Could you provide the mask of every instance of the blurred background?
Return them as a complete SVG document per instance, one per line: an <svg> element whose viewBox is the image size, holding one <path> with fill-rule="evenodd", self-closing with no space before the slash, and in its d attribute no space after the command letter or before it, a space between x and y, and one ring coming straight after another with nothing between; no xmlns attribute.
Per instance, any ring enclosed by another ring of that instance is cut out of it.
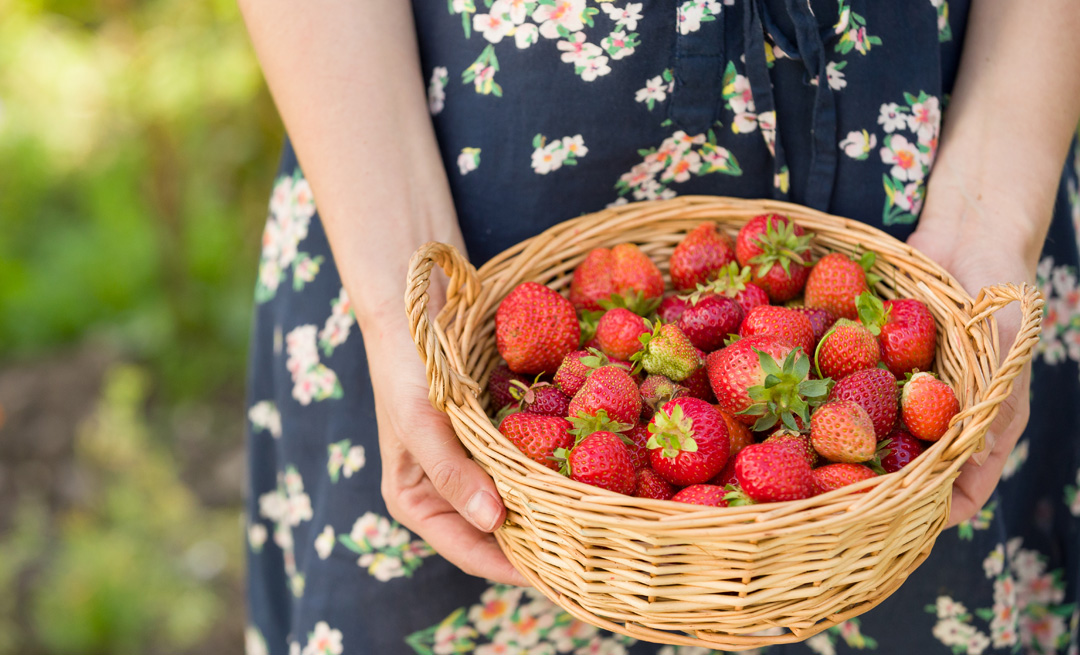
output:
<svg viewBox="0 0 1080 655"><path fill-rule="evenodd" d="M244 617L242 587L243 398L245 358L259 243L282 132L233 0L0 0L0 654L242 653Z"/></svg>

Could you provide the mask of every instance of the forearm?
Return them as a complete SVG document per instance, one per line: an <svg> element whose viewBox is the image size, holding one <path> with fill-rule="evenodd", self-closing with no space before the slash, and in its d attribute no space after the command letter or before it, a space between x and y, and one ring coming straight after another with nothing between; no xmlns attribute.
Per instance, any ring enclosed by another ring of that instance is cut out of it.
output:
<svg viewBox="0 0 1080 655"><path fill-rule="evenodd" d="M462 245L448 185L428 113L409 3L403 0L339 2L316 0L299 5L281 0L239 0L266 79L312 189L339 270L366 338L386 321L403 322L404 280L410 255L421 244L431 239Z"/></svg>
<svg viewBox="0 0 1080 655"><path fill-rule="evenodd" d="M925 220L951 224L922 226L942 232L953 231L967 238L977 232L1015 250L1033 270L1047 231L1065 157L1080 114L1080 4L1072 0L1042 0L1033 3L1014 0L975 0L971 10L957 82L945 115L939 157L930 181L928 202L936 196L953 195L953 211L926 213Z"/></svg>

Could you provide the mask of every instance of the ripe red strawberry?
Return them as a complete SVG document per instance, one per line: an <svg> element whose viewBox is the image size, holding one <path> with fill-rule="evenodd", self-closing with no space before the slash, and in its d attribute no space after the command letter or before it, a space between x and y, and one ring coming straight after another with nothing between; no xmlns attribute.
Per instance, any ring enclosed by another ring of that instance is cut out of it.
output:
<svg viewBox="0 0 1080 655"><path fill-rule="evenodd" d="M916 370L927 371L933 363L937 341L935 321L928 307L920 301L913 299L898 299L883 302L869 293L856 300L861 322L877 335L881 350L881 358L898 379L902 379L905 374Z"/></svg>
<svg viewBox="0 0 1080 655"><path fill-rule="evenodd" d="M868 461L874 457L877 443L872 422L866 411L855 402L844 400L832 400L818 407L811 417L811 439L814 449L824 458L834 462L857 463Z"/></svg>
<svg viewBox="0 0 1080 655"><path fill-rule="evenodd" d="M658 302L663 293L664 285L663 278L655 263L634 244L626 243L616 245L612 249L596 248L589 252L585 259L574 271L569 296L574 308L598 311L602 306L601 301L611 301L620 306L624 306L643 314L648 313L655 305L649 307L650 300Z"/></svg>
<svg viewBox="0 0 1080 655"><path fill-rule="evenodd" d="M715 397L712 391L706 369L704 365L707 356L704 351L697 349L697 352L703 364L680 383L687 389L687 395L712 403L715 403Z"/></svg>
<svg viewBox="0 0 1080 655"><path fill-rule="evenodd" d="M662 375L650 375L638 386L642 399L642 420L646 422L652 418L656 410L674 398L689 394L687 388L681 384L677 383Z"/></svg>
<svg viewBox="0 0 1080 655"><path fill-rule="evenodd" d="M866 466L848 463L833 463L813 470L812 472L815 488L815 495L824 493L877 476L875 472ZM868 488L859 493L869 492Z"/></svg>
<svg viewBox="0 0 1080 655"><path fill-rule="evenodd" d="M553 290L534 282L526 282L517 286L502 301L497 309L495 317L496 338L498 352L506 361L511 371L531 375L547 372L554 373L566 355L577 348L580 336L580 329L576 313L571 303Z"/></svg>
<svg viewBox="0 0 1080 655"><path fill-rule="evenodd" d="M567 395L571 397L584 385L586 379L595 370L603 366L610 365L618 366L628 372L632 369L628 364L618 361L613 361L596 348L584 350L577 350L567 354L554 375L554 383Z"/></svg>
<svg viewBox="0 0 1080 655"><path fill-rule="evenodd" d="M719 407L718 405L714 405L721 414L728 428L729 444L729 458L734 458L737 453L745 447L754 443L754 437L750 429L735 416Z"/></svg>
<svg viewBox="0 0 1080 655"><path fill-rule="evenodd" d="M681 315L690 305L690 301L686 298L681 297L677 295L672 295L664 298L661 302L657 309L657 318L663 323L676 323Z"/></svg>
<svg viewBox="0 0 1080 655"><path fill-rule="evenodd" d="M813 354L813 328L809 318L802 314L785 307L765 305L754 308L748 313L739 330L740 336L745 337L760 335L768 335L776 337L791 346L802 348L804 353L809 356Z"/></svg>
<svg viewBox="0 0 1080 655"><path fill-rule="evenodd" d="M888 443L884 445L889 452L881 458L880 462L883 469L888 473L897 471L906 466L925 451L924 444L904 430L896 429L887 438Z"/></svg>
<svg viewBox="0 0 1080 655"><path fill-rule="evenodd" d="M684 397L673 400L663 406L650 421L648 428L651 436L648 442L651 468L673 485L683 486L705 482L717 474L724 466L729 456L729 440L726 424L719 412L707 402L697 399Z"/></svg>
<svg viewBox="0 0 1080 655"><path fill-rule="evenodd" d="M880 358L880 351L877 339L867 327L848 319L839 319L832 328L820 341L814 356L819 376L839 380L859 370L875 367Z"/></svg>
<svg viewBox="0 0 1080 655"><path fill-rule="evenodd" d="M901 394L901 414L904 424L912 435L919 439L927 441L937 441L945 434L951 420L960 410L959 403L952 388L946 383L936 378L931 373L921 372L915 374L904 384Z"/></svg>
<svg viewBox="0 0 1080 655"><path fill-rule="evenodd" d="M751 274L749 266L740 267L737 262L731 262L723 269L717 273L715 279L698 286L690 298L712 294L718 295L734 299L742 308L744 313L748 313L757 306L770 304L768 294L760 286L749 282Z"/></svg>
<svg viewBox="0 0 1080 655"><path fill-rule="evenodd" d="M736 255L739 265L751 267L753 282L764 289L773 302L783 302L795 297L802 291L809 274L809 242L813 235L805 232L802 228L786 217L776 214L767 214L754 217L741 228L736 243Z"/></svg>
<svg viewBox="0 0 1080 655"><path fill-rule="evenodd" d="M780 422L796 428L795 418L800 416L805 423L809 418L809 407L826 398L829 382L809 379L810 360L797 349L772 336L750 336L708 355L706 366L711 385L721 408L733 414L746 425L753 425L755 430L765 430Z"/></svg>
<svg viewBox="0 0 1080 655"><path fill-rule="evenodd" d="M635 489L633 495L640 498L649 498L661 500L670 500L676 494L676 488L661 477L650 468L644 468L637 471L637 479Z"/></svg>
<svg viewBox="0 0 1080 655"><path fill-rule="evenodd" d="M674 287L679 291L690 291L711 279L723 268L735 260L735 251L730 238L720 231L714 222L705 222L687 234L676 247L670 258L670 274Z"/></svg>
<svg viewBox="0 0 1080 655"><path fill-rule="evenodd" d="M563 418L522 412L507 415L499 425L499 431L511 441L521 452L534 461L556 471L560 467L554 458L556 450L568 448L574 444L574 437L570 434L571 423Z"/></svg>
<svg viewBox="0 0 1080 655"><path fill-rule="evenodd" d="M720 295L705 295L691 302L691 306L682 313L678 320L678 327L682 330L697 349L708 352L721 348L728 335L737 333L744 318L744 313L741 307L735 300Z"/></svg>
<svg viewBox="0 0 1080 655"><path fill-rule="evenodd" d="M708 506L727 507L728 503L724 496L729 492L724 487L707 484L694 484L686 487L675 494L671 499L676 502Z"/></svg>
<svg viewBox="0 0 1080 655"><path fill-rule="evenodd" d="M590 434L575 445L567 454L565 450L559 452L555 456L565 456L565 473L574 480L626 495L632 494L636 485L636 477L629 451L620 437L612 432L601 431Z"/></svg>
<svg viewBox="0 0 1080 655"><path fill-rule="evenodd" d="M868 277L868 272L876 258L873 252L867 252L857 261L842 253L830 253L817 262L812 269L806 283L804 294L804 302L806 307L826 309L838 317L853 320L859 316L856 306L856 297L865 292L876 283L877 277L872 275Z"/></svg>
<svg viewBox="0 0 1080 655"><path fill-rule="evenodd" d="M851 374L838 381L829 396L829 400L847 400L857 403L867 412L873 424L876 437L879 441L885 438L893 428L896 421L898 404L896 380L887 370L876 368L868 368Z"/></svg>
<svg viewBox="0 0 1080 655"><path fill-rule="evenodd" d="M808 498L814 495L812 470L804 457L793 449L782 444L770 443L762 443L749 446L743 449L736 458L735 465L736 478L742 490L748 497L757 502L776 502Z"/></svg>
<svg viewBox="0 0 1080 655"><path fill-rule="evenodd" d="M783 445L792 449L806 458L808 464L812 467L818 463L818 454L814 449L809 436L782 426L765 439L763 443L775 443Z"/></svg>
<svg viewBox="0 0 1080 655"><path fill-rule="evenodd" d="M647 444L650 437L646 424L639 423L628 430L623 431L621 434L631 442L626 444L631 456L632 463L635 470L641 470L649 465L649 451Z"/></svg>
<svg viewBox="0 0 1080 655"><path fill-rule="evenodd" d="M822 338L837 320L829 311L818 308L809 308L808 307L791 307L792 310L801 313L809 318L814 332L814 342L813 349L815 349Z"/></svg>
<svg viewBox="0 0 1080 655"><path fill-rule="evenodd" d="M495 412L509 406L519 403L511 394L510 389L513 382L519 382L528 385L528 378L511 371L504 362L494 368L489 378L487 386L491 400L490 410Z"/></svg>
<svg viewBox="0 0 1080 655"><path fill-rule="evenodd" d="M641 398L636 381L622 368L611 364L596 369L588 378L571 400L569 410L569 416L578 418L581 414L594 415L600 410L604 410L612 420L633 426L641 415Z"/></svg>
<svg viewBox="0 0 1080 655"><path fill-rule="evenodd" d="M614 308L604 313L597 325L595 336L602 352L610 357L621 360L627 360L642 347L639 337L649 332L645 319L625 308Z"/></svg>
<svg viewBox="0 0 1080 655"><path fill-rule="evenodd" d="M735 463L737 459L737 454L731 453L725 467L715 477L708 481L708 484L724 487L731 485L738 485L738 481L735 472Z"/></svg>
<svg viewBox="0 0 1080 655"><path fill-rule="evenodd" d="M702 365L702 360L694 346L682 331L675 325L657 323L652 332L641 336L643 347L630 358L648 373L663 375L677 382L685 379Z"/></svg>
<svg viewBox="0 0 1080 655"><path fill-rule="evenodd" d="M519 382L513 382L510 391L511 395L519 401L519 408L523 411L532 413L565 418L568 414L570 398L557 387L550 383L537 380L531 385Z"/></svg>

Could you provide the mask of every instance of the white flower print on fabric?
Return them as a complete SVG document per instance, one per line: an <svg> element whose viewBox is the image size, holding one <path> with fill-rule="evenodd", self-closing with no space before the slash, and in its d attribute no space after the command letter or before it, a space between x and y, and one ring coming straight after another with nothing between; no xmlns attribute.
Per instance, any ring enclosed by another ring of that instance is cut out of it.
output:
<svg viewBox="0 0 1080 655"><path fill-rule="evenodd" d="M467 652L479 655L550 655L572 653L576 655L626 655L628 647L637 642L632 638L616 635L603 636L596 627L575 619L545 598L535 589L525 589L503 585L494 585L486 590L476 604L457 609L438 624L409 635L405 640L415 652L442 655ZM698 655L699 651L682 647L677 655ZM700 654L713 652L702 648Z"/></svg>
<svg viewBox="0 0 1080 655"><path fill-rule="evenodd" d="M286 337L287 367L294 383L292 395L301 405L307 405L314 401L342 398L343 391L335 372L320 362L316 342L316 325L303 325L292 330Z"/></svg>
<svg viewBox="0 0 1080 655"><path fill-rule="evenodd" d="M248 410L248 419L252 422L253 432L267 430L275 439L281 437L282 433L282 422L281 415L274 401L270 400L264 400L256 403Z"/></svg>
<svg viewBox="0 0 1080 655"><path fill-rule="evenodd" d="M746 76L737 73L733 62L728 62L722 81L723 86L722 95L726 102L725 106L733 112L732 131L737 134L751 132L757 128L758 119L749 80Z"/></svg>
<svg viewBox="0 0 1080 655"><path fill-rule="evenodd" d="M362 445L352 446L350 440L346 439L335 443L331 443L328 447L328 460L327 469L332 483L336 483L342 474L347 479L363 468L366 462L365 450Z"/></svg>
<svg viewBox="0 0 1080 655"><path fill-rule="evenodd" d="M561 60L574 65L575 73L580 76L586 81L594 81L597 77L608 74L611 70L607 63L609 61L608 57L603 55L604 50L600 46L587 42L583 31L567 35L566 39L558 41L557 48L562 52Z"/></svg>
<svg viewBox="0 0 1080 655"><path fill-rule="evenodd" d="M507 18L505 18L500 14L493 11L491 14L476 14L473 18L473 29L478 32L482 33L483 37L491 43L495 44L501 42L504 36L508 35L514 28L514 24Z"/></svg>
<svg viewBox="0 0 1080 655"><path fill-rule="evenodd" d="M878 645L875 639L861 633L861 624L857 618L852 618L840 624L833 626L809 639L806 643L810 650L819 655L836 655L836 644L842 641L850 648L862 650L867 649L876 649Z"/></svg>
<svg viewBox="0 0 1080 655"><path fill-rule="evenodd" d="M613 32L608 36L601 40L601 47L614 60L621 59L634 53L636 46L641 45L636 33L627 34L625 30L618 30Z"/></svg>
<svg viewBox="0 0 1080 655"><path fill-rule="evenodd" d="M637 30L638 21L642 19L641 11L643 3L635 3L631 2L622 7L617 6L614 2L606 2L600 6L606 15L615 23L616 27L631 31Z"/></svg>
<svg viewBox="0 0 1080 655"><path fill-rule="evenodd" d="M326 525L323 530L315 540L314 545L318 557L323 560L327 559L331 553L335 542L335 534L332 526Z"/></svg>
<svg viewBox="0 0 1080 655"><path fill-rule="evenodd" d="M457 164L461 175L465 175L477 169L480 163L481 148L465 147L461 151L457 159Z"/></svg>
<svg viewBox="0 0 1080 655"><path fill-rule="evenodd" d="M841 90L847 86L847 82L842 71L846 66L848 62L829 62L826 66L826 74L828 83L830 88L835 91Z"/></svg>
<svg viewBox="0 0 1080 655"><path fill-rule="evenodd" d="M662 74L648 80L643 88L638 90L635 95L635 101L640 103L644 102L650 111L653 109L656 103L665 101L667 97L674 90L674 83L673 74L671 69L665 69Z"/></svg>
<svg viewBox="0 0 1080 655"><path fill-rule="evenodd" d="M1080 517L1080 468L1077 472L1075 485L1067 485L1064 490L1065 498L1065 502L1069 510L1072 515Z"/></svg>
<svg viewBox="0 0 1080 655"><path fill-rule="evenodd" d="M716 0L685 0L677 10L677 25L680 34L685 35L699 31L703 22L715 21L722 8L720 2Z"/></svg>
<svg viewBox="0 0 1080 655"><path fill-rule="evenodd" d="M256 627L249 625L245 630L245 655L268 655L268 650L265 639L260 631Z"/></svg>
<svg viewBox="0 0 1080 655"><path fill-rule="evenodd" d="M699 176L711 173L719 173L738 176L743 173L735 158L727 149L717 145L715 133L711 130L703 134L689 135L680 130L664 140L658 148L638 150L644 160L621 176L614 186L620 197L631 195L635 201L674 197L675 193L669 186L689 179L691 174Z"/></svg>
<svg viewBox="0 0 1080 655"><path fill-rule="evenodd" d="M867 54L873 45L882 45L882 40L876 36L868 35L865 18L859 14L852 11L849 5L849 0L839 0L838 20L834 27L834 32L840 36L835 46L835 51L845 55L854 50L863 55Z"/></svg>
<svg viewBox="0 0 1080 655"><path fill-rule="evenodd" d="M1012 477L1027 460L1029 453L1029 442L1026 438L1017 443L1008 455L1003 468L1001 479L1006 480Z"/></svg>
<svg viewBox="0 0 1080 655"><path fill-rule="evenodd" d="M289 649L289 655L301 655L301 648L299 642L290 642Z"/></svg>
<svg viewBox="0 0 1080 655"><path fill-rule="evenodd" d="M260 515L274 523L273 541L282 550L284 568L295 596L301 596L303 592L304 578L296 570L295 550L292 529L304 521L310 521L313 515L310 497L305 493L302 477L295 466L288 465L284 471L278 472L276 489L261 495L258 500Z"/></svg>
<svg viewBox="0 0 1080 655"><path fill-rule="evenodd" d="M1077 272L1072 266L1055 266L1053 258L1048 255L1040 261L1036 273L1036 283L1046 303L1043 316L1039 342L1035 350L1035 358L1041 357L1047 364L1054 365L1069 360L1080 363L1080 286L1077 282Z"/></svg>
<svg viewBox="0 0 1080 655"><path fill-rule="evenodd" d="M977 514L971 518L964 520L957 527L959 539L971 541L974 537L974 531L979 530L985 530L989 528L994 517L997 505L997 501L995 499L979 510Z"/></svg>
<svg viewBox="0 0 1080 655"><path fill-rule="evenodd" d="M302 651L302 655L343 655L342 631L335 629L331 629L327 622L321 621L314 626L314 631L308 634L308 640Z"/></svg>
<svg viewBox="0 0 1080 655"><path fill-rule="evenodd" d="M432 116L438 115L443 110L445 101L445 89L449 79L448 68L437 65L433 70L429 83L427 92L429 111Z"/></svg>
<svg viewBox="0 0 1080 655"><path fill-rule="evenodd" d="M585 26L585 13L589 11L590 20L600 10L593 8L587 8L585 0L548 0L539 2L532 14L532 20L539 25L540 34L547 39L554 39L569 33L577 32L583 30Z"/></svg>
<svg viewBox="0 0 1080 655"><path fill-rule="evenodd" d="M384 582L400 577L410 577L421 564L423 559L432 555L434 551L422 540L413 540L409 531L401 527L395 522L371 512L367 512L357 520L349 534L338 536L338 542L360 556L357 564L379 581Z"/></svg>
<svg viewBox="0 0 1080 655"><path fill-rule="evenodd" d="M323 258L314 258L298 251L299 243L307 237L311 219L316 210L313 196L309 184L297 169L292 175L281 176L276 180L270 200L269 215L263 234L259 269L255 295L257 303L265 303L274 297L288 269L294 266L294 287L302 290L304 283L312 281Z"/></svg>
<svg viewBox="0 0 1080 655"><path fill-rule="evenodd" d="M568 136L548 142L546 137L541 134L536 134L532 143L534 150L531 157L531 166L537 174L545 175L560 168L564 165L576 165L578 159L587 155L588 149L584 144L583 135Z"/></svg>
<svg viewBox="0 0 1080 655"><path fill-rule="evenodd" d="M253 552L257 553L261 552L263 546L267 540L268 532L266 527L261 523L252 523L248 526L247 533L249 546Z"/></svg>
<svg viewBox="0 0 1080 655"><path fill-rule="evenodd" d="M331 356L334 350L346 341L356 321L352 306L346 290L342 287L337 298L331 301L331 313L318 335L319 344L326 356Z"/></svg>
<svg viewBox="0 0 1080 655"><path fill-rule="evenodd" d="M501 98L502 90L500 85L494 81L495 74L499 69L499 64L492 45L488 45L477 58L462 74L463 83L473 83L476 93L484 95L494 95Z"/></svg>
<svg viewBox="0 0 1080 655"><path fill-rule="evenodd" d="M870 152L876 148L877 144L877 136L869 133L865 130L849 132L845 138L838 145L847 156L857 160L864 160L868 158Z"/></svg>
<svg viewBox="0 0 1080 655"><path fill-rule="evenodd" d="M947 0L930 0L932 6L936 8L938 16L938 22L939 42L946 42L952 40L952 34L949 19L949 8Z"/></svg>
<svg viewBox="0 0 1080 655"><path fill-rule="evenodd" d="M885 103L881 106L877 124L881 125L886 133L892 133L899 129L903 129L908 126L908 118L905 113L908 109L896 103Z"/></svg>

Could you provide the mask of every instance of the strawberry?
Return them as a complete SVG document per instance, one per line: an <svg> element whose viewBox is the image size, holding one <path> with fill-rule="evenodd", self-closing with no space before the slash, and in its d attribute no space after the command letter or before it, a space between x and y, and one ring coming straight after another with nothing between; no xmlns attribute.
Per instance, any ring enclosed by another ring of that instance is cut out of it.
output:
<svg viewBox="0 0 1080 655"><path fill-rule="evenodd" d="M881 351L881 359L899 380L907 373L917 370L927 371L931 366L934 359L937 340L935 321L926 304L914 299L898 299L883 302L871 294L864 294L858 298L857 303L860 319L878 338Z"/></svg>
<svg viewBox="0 0 1080 655"><path fill-rule="evenodd" d="M691 398L677 398L664 405L651 420L648 427L651 436L647 445L650 450L650 462L652 469L671 484L683 486L705 482L720 472L728 459L730 447L726 424L719 411L703 400Z"/></svg>
<svg viewBox="0 0 1080 655"><path fill-rule="evenodd" d="M678 326L698 350L710 352L723 346L725 338L730 334L737 333L744 318L744 313L741 307L735 300L717 295L706 295L692 301L678 319Z"/></svg>
<svg viewBox="0 0 1080 655"><path fill-rule="evenodd" d="M730 445L729 450L729 457L734 458L737 453L745 447L755 442L753 435L747 426L740 422L738 418L716 405L715 406L721 414L728 428L728 433Z"/></svg>
<svg viewBox="0 0 1080 655"><path fill-rule="evenodd" d="M921 372L913 374L904 384L901 394L900 410L903 422L911 434L917 438L926 441L938 441L948 429L950 421L960 410L959 403L952 388L946 383L938 379L931 373Z"/></svg>
<svg viewBox="0 0 1080 655"><path fill-rule="evenodd" d="M647 424L643 424L639 423L628 430L622 432L623 436L629 439L630 443L626 444L631 455L631 459L635 470L641 470L649 465L649 451L647 444L650 434L647 428Z"/></svg>
<svg viewBox="0 0 1080 655"><path fill-rule="evenodd" d="M636 485L632 496L643 498L650 498L660 500L670 500L676 494L676 488L661 477L650 468L646 467L637 471Z"/></svg>
<svg viewBox="0 0 1080 655"><path fill-rule="evenodd" d="M809 273L804 293L804 303L806 307L825 309L838 317L853 320L859 316L856 306L856 297L867 291L878 281L878 276L867 273L877 257L873 252L865 252L857 262L844 253L830 253L817 262Z"/></svg>
<svg viewBox="0 0 1080 655"><path fill-rule="evenodd" d="M511 395L510 389L514 381L528 385L528 378L511 371L505 363L501 363L492 370L487 386L491 400L490 410L497 411L509 406L517 404L518 400Z"/></svg>
<svg viewBox="0 0 1080 655"><path fill-rule="evenodd" d="M815 495L824 493L877 476L878 474L866 466L849 463L832 463L813 470L812 474L815 487ZM860 493L866 493L870 489L864 489Z"/></svg>
<svg viewBox="0 0 1080 655"><path fill-rule="evenodd" d="M751 267L753 282L764 289L772 302L783 302L795 297L801 292L809 274L809 242L813 235L805 232L801 227L785 217L777 214L767 214L754 217L741 228L736 243L736 257L740 265Z"/></svg>
<svg viewBox="0 0 1080 655"><path fill-rule="evenodd" d="M847 400L857 403L867 412L873 424L876 437L879 441L885 438L893 428L896 421L898 403L896 381L888 371L880 368L869 368L850 374L837 382L829 396L829 400Z"/></svg>
<svg viewBox="0 0 1080 655"><path fill-rule="evenodd" d="M802 314L791 309L778 306L764 305L755 308L748 313L739 330L739 335L743 337L758 335L768 335L776 337L791 346L801 348L805 354L811 355L814 339L812 325L809 318Z"/></svg>
<svg viewBox="0 0 1080 655"><path fill-rule="evenodd" d="M611 360L596 348L583 350L578 350L568 353L554 374L554 383L567 395L572 397L584 384L588 376L596 369L608 365L616 365L630 372L630 367L624 363Z"/></svg>
<svg viewBox="0 0 1080 655"><path fill-rule="evenodd" d="M737 262L731 262L723 269L717 273L715 279L703 284L699 284L693 293L681 297L691 299L709 294L713 294L734 299L743 309L745 314L757 306L769 304L769 297L763 288L750 282L750 267L746 266L740 268Z"/></svg>
<svg viewBox="0 0 1080 655"><path fill-rule="evenodd" d="M661 302L657 309L657 318L663 323L676 323L681 315L690 305L690 300L677 295L672 295L664 298Z"/></svg>
<svg viewBox="0 0 1080 655"><path fill-rule="evenodd" d="M595 336L602 352L610 357L621 360L627 360L641 348L640 336L649 332L644 319L626 308L612 308L604 313L597 324Z"/></svg>
<svg viewBox="0 0 1080 655"><path fill-rule="evenodd" d="M678 291L689 291L713 278L720 270L735 260L735 252L730 238L719 230L715 222L705 222L687 234L676 247L669 260L670 274L673 284Z"/></svg>
<svg viewBox="0 0 1080 655"><path fill-rule="evenodd" d="M528 458L553 470L558 470L559 466L554 458L556 450L572 447L575 438L570 434L571 423L563 418L522 412L510 414L503 419L499 426L499 431L511 441Z"/></svg>
<svg viewBox="0 0 1080 655"><path fill-rule="evenodd" d="M686 387L677 383L662 375L650 375L638 386L642 399L642 420L647 421L651 419L657 409L676 397L687 395L688 391Z"/></svg>
<svg viewBox="0 0 1080 655"><path fill-rule="evenodd" d="M715 402L715 397L712 391L705 366L703 365L694 371L691 375L684 379L681 383L687 390L687 395L712 403ZM695 349L704 364L707 356L705 352L699 349Z"/></svg>
<svg viewBox="0 0 1080 655"><path fill-rule="evenodd" d="M642 348L630 358L648 373L664 375L677 382L682 381L702 365L702 359L688 338L676 325L656 323L651 332L640 336Z"/></svg>
<svg viewBox="0 0 1080 655"><path fill-rule="evenodd" d="M800 306L790 307L794 311L801 313L809 318L814 332L814 345L810 352L814 352L821 339L832 326L836 322L837 318L828 311L820 308L809 308Z"/></svg>
<svg viewBox="0 0 1080 655"><path fill-rule="evenodd" d="M832 400L819 406L811 416L811 439L814 449L823 457L834 462L857 463L868 461L874 457L877 443L872 422L866 411L856 403L848 400Z"/></svg>
<svg viewBox="0 0 1080 655"><path fill-rule="evenodd" d="M729 485L737 485L738 483L735 473L735 463L737 458L737 454L731 453L728 460L723 469L707 483L710 484L725 487Z"/></svg>
<svg viewBox="0 0 1080 655"><path fill-rule="evenodd" d="M588 435L569 450L563 449L556 452L556 458L564 458L565 464L561 471L573 480L627 495L633 494L636 484L636 477L629 451L620 437L612 432L600 431Z"/></svg>
<svg viewBox="0 0 1080 655"><path fill-rule="evenodd" d="M622 243L610 249L600 248L592 249L574 271L569 296L574 307L578 309L597 310L603 307L602 302L611 301L616 306L623 306L643 314L649 313L656 306L649 301L658 302L663 293L664 283L662 275L654 262L634 244Z"/></svg>
<svg viewBox="0 0 1080 655"><path fill-rule="evenodd" d="M819 376L839 380L857 371L874 367L880 359L880 351L877 339L866 326L847 319L839 319L820 341L814 354L816 368Z"/></svg>
<svg viewBox="0 0 1080 655"><path fill-rule="evenodd" d="M754 430L765 430L780 422L797 430L796 416L808 422L810 407L824 400L831 381L809 380L810 361L801 351L772 336L750 336L708 355L706 366L711 385L721 408L733 414L746 425L753 425ZM777 364L778 359L784 362L782 366Z"/></svg>
<svg viewBox="0 0 1080 655"><path fill-rule="evenodd" d="M510 393L519 403L519 407L522 411L551 416L566 417L568 413L570 398L557 387L550 383L538 380L531 385L514 380L510 389Z"/></svg>
<svg viewBox="0 0 1080 655"><path fill-rule="evenodd" d="M809 436L800 432L791 430L785 427L781 427L773 432L770 436L765 439L763 443L775 443L783 445L792 449L806 458L808 464L812 467L818 463L818 454L813 447Z"/></svg>
<svg viewBox="0 0 1080 655"><path fill-rule="evenodd" d="M671 499L676 502L708 506L727 507L728 503L724 496L729 492L724 487L708 484L694 484L686 487L675 494Z"/></svg>
<svg viewBox="0 0 1080 655"><path fill-rule="evenodd" d="M606 365L595 370L588 378L571 400L569 408L569 416L577 417L583 414L594 415L600 410L605 410L612 420L629 425L635 425L641 413L641 397L636 382L623 368L613 365Z"/></svg>
<svg viewBox="0 0 1080 655"><path fill-rule="evenodd" d="M897 471L906 466L925 451L924 445L909 433L900 429L895 429L882 444L886 446L888 453L881 457L880 463L885 472L890 473Z"/></svg>
<svg viewBox="0 0 1080 655"><path fill-rule="evenodd" d="M812 471L804 456L784 444L770 443L752 444L743 449L735 459L735 474L742 492L755 502L776 502L808 498L814 495L814 489Z"/></svg>
<svg viewBox="0 0 1080 655"><path fill-rule="evenodd" d="M498 352L506 361L511 371L531 375L547 372L554 373L566 355L578 347L580 330L575 310L569 301L547 287L534 282L525 282L514 288L500 303L495 314L495 327Z"/></svg>

